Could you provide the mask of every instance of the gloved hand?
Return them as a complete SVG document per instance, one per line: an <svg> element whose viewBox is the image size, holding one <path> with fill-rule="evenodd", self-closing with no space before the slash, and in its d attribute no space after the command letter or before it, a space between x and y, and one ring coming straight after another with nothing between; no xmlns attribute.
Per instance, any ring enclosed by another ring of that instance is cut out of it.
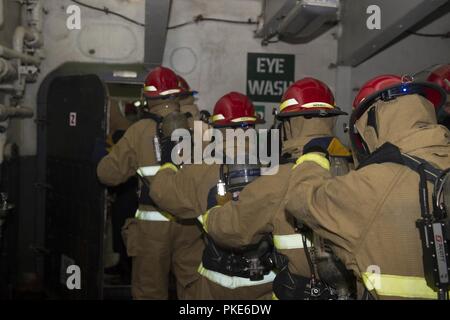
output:
<svg viewBox="0 0 450 320"><path fill-rule="evenodd" d="M317 138L313 139L306 144L303 149L303 155L305 155L309 153L320 153L324 155L328 160L330 156L329 154L328 149L328 148L333 138L329 138L327 137L325 138Z"/></svg>
<svg viewBox="0 0 450 320"><path fill-rule="evenodd" d="M98 165L103 158L108 155L108 151L107 150L108 147L107 142L100 138L97 138L95 142L94 149L92 155L92 160L94 164Z"/></svg>

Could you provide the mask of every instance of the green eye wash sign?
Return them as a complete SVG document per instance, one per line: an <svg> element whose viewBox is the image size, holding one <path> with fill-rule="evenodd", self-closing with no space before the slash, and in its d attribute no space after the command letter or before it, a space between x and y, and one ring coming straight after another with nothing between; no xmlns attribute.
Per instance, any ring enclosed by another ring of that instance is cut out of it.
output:
<svg viewBox="0 0 450 320"><path fill-rule="evenodd" d="M294 83L295 75L295 55L274 54L256 53L248 53L247 76L247 94L253 101L262 102L272 102L279 103L281 100L284 93L291 84Z"/></svg>

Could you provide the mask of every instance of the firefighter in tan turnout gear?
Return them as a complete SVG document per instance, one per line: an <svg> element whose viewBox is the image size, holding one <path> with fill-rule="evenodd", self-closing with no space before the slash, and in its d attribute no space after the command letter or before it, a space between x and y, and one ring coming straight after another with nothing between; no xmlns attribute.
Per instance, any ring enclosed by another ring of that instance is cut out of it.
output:
<svg viewBox="0 0 450 320"><path fill-rule="evenodd" d="M143 118L128 129L124 136L114 147L108 156L102 159L98 166L97 173L101 182L109 186L119 185L138 173L142 179L139 203L139 208L134 219L129 219L123 229L123 233L128 255L133 258L132 267L132 294L134 299L156 299L161 300L168 299L169 274L171 270L177 279L177 291L179 299L192 299L192 291L189 290L198 278L197 269L203 247L201 233L193 222L177 223L172 215L158 209L148 196L151 178L159 168L158 149L155 145L155 138L159 136L161 124L168 116L180 114L179 98L187 93L179 86L177 77L170 69L159 67L151 72L147 78L144 90L144 95L147 100L148 112L144 113Z"/></svg>
<svg viewBox="0 0 450 320"><path fill-rule="evenodd" d="M275 247L282 256L278 255L276 266L279 272L274 283L275 299L330 299L334 293L319 287L318 279L314 274L317 266L307 263L311 253L304 251L305 245L311 246L312 238L310 234L305 234L311 241L302 238L294 219L288 218L284 209L284 200L291 189L289 181L296 160L303 152L305 145L314 138L332 155L332 167L335 175L341 175L348 172L347 159L351 154L334 136L334 129L337 116L345 114L336 107L334 97L330 89L320 81L311 77L295 82L287 91L280 106L277 117L281 121L282 141L282 163L277 174L261 177L245 188L240 195L239 200L228 203L222 207L218 206L212 209L203 216L204 226L210 236L219 244L228 244L238 249L260 241L266 234L272 234ZM344 280L340 284L332 279L334 285L345 291L340 293L340 298L350 298L350 285Z"/></svg>
<svg viewBox="0 0 450 320"><path fill-rule="evenodd" d="M272 282L274 278L271 265L265 264L267 255L271 253L271 246L263 241L253 248L246 248L238 252L229 250L227 243L218 247L206 233L204 237L206 246L202 259L198 259L198 271L202 276L197 287L197 299L242 300L271 299L272 293ZM159 207L170 212L180 218L197 218L204 212L216 204L219 183L221 179L224 166L217 164L206 165L208 159L204 159L204 164L185 165L181 170L171 164L165 165L154 179L155 187L151 189L151 197ZM240 93L233 92L224 96L217 102L211 121L212 126L222 132L226 129L244 129L253 128L259 121L256 115L254 107L250 100ZM230 160L234 160L235 146L229 145L229 141L225 141L224 154L219 157L232 155ZM237 169L236 173L247 172L249 181L259 175L259 168L254 168L249 171ZM255 274L250 272L254 269L249 265L248 258L262 266L262 270L258 269ZM201 141L194 142L201 145ZM201 224L198 230L202 230Z"/></svg>
<svg viewBox="0 0 450 320"><path fill-rule="evenodd" d="M187 93L179 98L180 110L183 113L188 115L189 125L189 130L194 130L194 122L201 120L201 116L200 111L198 107L195 102L197 93L196 91L192 91L189 85L186 80L182 77L178 75L177 77L178 79L180 89L181 88Z"/></svg>
<svg viewBox="0 0 450 320"><path fill-rule="evenodd" d="M345 176L333 178L328 170L329 162L324 151L317 150L299 158L291 180L289 197L286 207L287 211L330 242L335 253L356 276L359 281L360 297L385 299L400 298L430 299L445 298L448 290L448 252L449 222L442 199L448 197L448 181L441 170L450 168L449 130L437 124L436 111L445 103L445 91L430 83L413 83L396 76L378 76L363 87L355 100L350 133L355 154L359 163L358 169ZM427 99L430 93L439 97L434 105Z"/></svg>

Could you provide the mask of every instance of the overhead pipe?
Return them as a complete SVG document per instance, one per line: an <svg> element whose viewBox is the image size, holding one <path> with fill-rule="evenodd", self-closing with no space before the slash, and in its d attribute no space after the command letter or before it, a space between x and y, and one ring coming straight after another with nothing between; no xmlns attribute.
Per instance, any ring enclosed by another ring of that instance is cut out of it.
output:
<svg viewBox="0 0 450 320"><path fill-rule="evenodd" d="M4 22L4 0L0 0L0 27L2 27Z"/></svg>
<svg viewBox="0 0 450 320"><path fill-rule="evenodd" d="M27 118L31 118L34 116L34 112L31 108L25 107L9 107L2 105L0 105L0 122L4 121L11 118L19 118L23 119Z"/></svg>
<svg viewBox="0 0 450 320"><path fill-rule="evenodd" d="M28 64L39 65L40 60L31 56L26 54L25 50L25 43L28 48L33 48L35 49L41 47L43 43L42 37L43 15L43 10L41 1L37 1L30 6L32 9L27 20L30 27L22 26L17 27L13 35L13 43L12 50L3 46L4 55L3 56L10 59L17 58ZM2 54L0 48L0 57Z"/></svg>
<svg viewBox="0 0 450 320"><path fill-rule="evenodd" d="M13 50L17 51L18 52L24 53L24 42L31 43L36 41L36 33L31 30L31 28L26 28L23 26L18 26L15 30L13 37Z"/></svg>
<svg viewBox="0 0 450 320"><path fill-rule="evenodd" d="M43 30L43 8L42 1L40 0L38 0L34 6L31 13L31 22L33 26L38 32L42 32Z"/></svg>
<svg viewBox="0 0 450 320"><path fill-rule="evenodd" d="M0 57L2 57L8 59L20 59L23 63L27 64L31 64L36 66L40 65L40 59L36 57L31 56L15 50L8 48L4 46L0 45Z"/></svg>
<svg viewBox="0 0 450 320"><path fill-rule="evenodd" d="M17 77L17 67L13 65L10 61L0 58L0 83L5 80L8 80L13 79Z"/></svg>
<svg viewBox="0 0 450 320"><path fill-rule="evenodd" d="M43 32L43 8L42 1L38 0L33 4L29 4L32 8L28 20L30 27L28 30L30 37L25 37L25 42L28 47L34 48L38 48L42 47L43 43L42 30Z"/></svg>

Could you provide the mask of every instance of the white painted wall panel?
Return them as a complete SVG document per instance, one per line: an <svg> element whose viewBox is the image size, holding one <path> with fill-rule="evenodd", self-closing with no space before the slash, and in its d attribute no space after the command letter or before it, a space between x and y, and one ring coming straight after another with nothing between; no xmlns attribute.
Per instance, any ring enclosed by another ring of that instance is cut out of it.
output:
<svg viewBox="0 0 450 320"><path fill-rule="evenodd" d="M164 64L173 68L184 76L195 90L200 91L199 102L200 107L211 111L219 97L233 90L245 93L247 77L247 52L296 54L296 79L308 76L315 76L329 84L334 90L335 86L335 69L329 69L330 64L336 62L337 56L337 42L332 35L333 29L312 42L304 45L291 45L283 43L271 44L266 47L261 47L261 40L253 37L256 25L239 25L211 22L205 22L195 25L191 25L169 31L165 53ZM176 25L190 20L194 16L201 14L205 16L238 20L256 19L261 12L261 0L229 0L225 1L215 0L174 0L172 11L171 25ZM266 115L273 108L276 104L267 104ZM268 117L269 127L272 122L272 117Z"/></svg>

